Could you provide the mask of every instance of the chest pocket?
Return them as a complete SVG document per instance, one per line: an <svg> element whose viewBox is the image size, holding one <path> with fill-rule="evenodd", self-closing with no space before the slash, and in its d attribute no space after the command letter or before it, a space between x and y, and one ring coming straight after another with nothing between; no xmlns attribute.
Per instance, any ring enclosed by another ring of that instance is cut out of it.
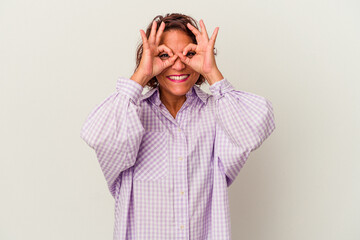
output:
<svg viewBox="0 0 360 240"><path fill-rule="evenodd" d="M161 179L167 176L168 172L168 152L167 147L168 141L166 132L159 132L149 131L144 134L139 150L134 168L134 180L152 181Z"/></svg>

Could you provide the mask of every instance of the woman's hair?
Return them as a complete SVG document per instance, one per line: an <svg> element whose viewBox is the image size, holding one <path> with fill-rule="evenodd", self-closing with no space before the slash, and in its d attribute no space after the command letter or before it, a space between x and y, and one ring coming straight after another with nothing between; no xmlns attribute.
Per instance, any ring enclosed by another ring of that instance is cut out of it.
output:
<svg viewBox="0 0 360 240"><path fill-rule="evenodd" d="M175 13L170 14L166 14L165 16L160 15L156 16L153 20L148 26L145 33L147 38L149 38L153 21L156 21L157 25L157 29L159 29L161 22L165 22L165 27L164 32L171 30L178 30L182 31L189 36L192 40L194 44L197 44L196 37L187 26L187 23L189 23L197 29L199 29L197 24L195 20L191 17L183 14ZM144 44L140 43L137 48L136 57L136 65L135 72L138 67L140 63L142 57L143 49L143 45ZM150 88L154 88L158 86L158 82L155 75L146 85ZM205 81L205 78L200 74L199 78L195 84L200 85Z"/></svg>

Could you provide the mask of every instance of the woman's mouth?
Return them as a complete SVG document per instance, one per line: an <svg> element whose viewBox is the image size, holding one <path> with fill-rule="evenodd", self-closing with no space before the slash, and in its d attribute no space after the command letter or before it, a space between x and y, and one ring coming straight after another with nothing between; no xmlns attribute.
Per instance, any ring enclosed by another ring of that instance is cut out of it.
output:
<svg viewBox="0 0 360 240"><path fill-rule="evenodd" d="M178 83L186 81L189 77L191 75L187 74L183 74L179 75L170 75L166 77L171 81Z"/></svg>

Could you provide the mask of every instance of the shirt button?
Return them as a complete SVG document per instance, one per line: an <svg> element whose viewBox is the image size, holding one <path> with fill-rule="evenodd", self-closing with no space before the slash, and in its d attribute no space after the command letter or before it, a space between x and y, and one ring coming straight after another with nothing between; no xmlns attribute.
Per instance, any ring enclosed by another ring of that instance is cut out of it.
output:
<svg viewBox="0 0 360 240"><path fill-rule="evenodd" d="M181 157L179 157L178 160L181 161L184 159Z"/></svg>
<svg viewBox="0 0 360 240"><path fill-rule="evenodd" d="M181 132L181 128L178 128L178 131Z"/></svg>
<svg viewBox="0 0 360 240"><path fill-rule="evenodd" d="M183 230L184 229L184 225L182 225L179 227Z"/></svg>
<svg viewBox="0 0 360 240"><path fill-rule="evenodd" d="M183 191L180 192L182 196L184 193L184 191Z"/></svg>

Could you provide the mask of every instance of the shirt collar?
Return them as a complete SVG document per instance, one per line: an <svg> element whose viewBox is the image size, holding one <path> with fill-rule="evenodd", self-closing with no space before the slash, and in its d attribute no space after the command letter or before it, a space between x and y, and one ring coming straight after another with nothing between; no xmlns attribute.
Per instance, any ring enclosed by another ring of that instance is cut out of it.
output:
<svg viewBox="0 0 360 240"><path fill-rule="evenodd" d="M205 92L197 86L195 85L186 93L186 97L189 98L194 98L198 97L205 105L207 102L207 98L211 96ZM159 87L157 87L150 90L140 97L140 101L143 101L149 99L149 101L150 101L156 105L159 106L161 103L159 92Z"/></svg>

